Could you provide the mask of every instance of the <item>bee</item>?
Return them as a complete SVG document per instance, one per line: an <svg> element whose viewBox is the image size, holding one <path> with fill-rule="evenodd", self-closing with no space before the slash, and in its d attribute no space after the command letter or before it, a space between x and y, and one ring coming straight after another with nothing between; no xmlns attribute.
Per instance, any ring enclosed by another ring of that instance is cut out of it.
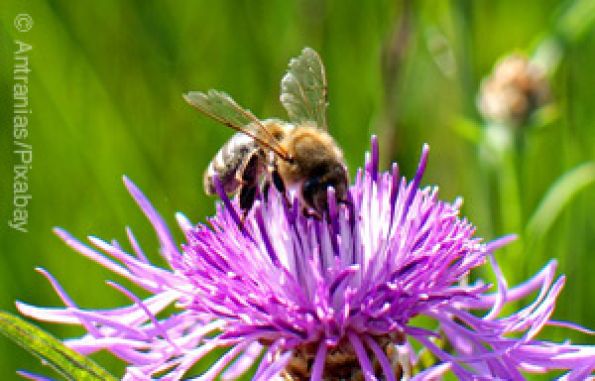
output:
<svg viewBox="0 0 595 381"><path fill-rule="evenodd" d="M348 174L342 151L327 130L326 116L327 100L327 86L325 70L319 55L313 49L305 48L299 57L290 60L288 71L281 81L281 102L288 113L289 122L272 119L260 120L248 110L240 106L226 93L214 89L207 92L189 92L183 95L186 101L205 115L237 131L221 148L210 163L204 174L204 191L211 195L217 193L215 176L227 194L239 193L239 203L245 217L253 205L258 193L262 190L265 197L271 184L284 196L285 202L288 202L287 191L291 190L296 192L304 215L321 219L328 209L327 188L333 187L338 202L347 204Z"/></svg>

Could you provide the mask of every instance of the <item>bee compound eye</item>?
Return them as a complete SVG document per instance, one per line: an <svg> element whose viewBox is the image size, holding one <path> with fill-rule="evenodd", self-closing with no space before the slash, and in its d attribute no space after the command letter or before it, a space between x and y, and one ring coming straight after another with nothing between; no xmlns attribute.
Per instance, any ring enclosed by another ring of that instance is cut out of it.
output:
<svg viewBox="0 0 595 381"><path fill-rule="evenodd" d="M303 185L303 190L304 194L312 195L311 194L317 189L320 184L319 179L316 177L312 178L310 178L305 181Z"/></svg>
<svg viewBox="0 0 595 381"><path fill-rule="evenodd" d="M302 188L302 195L306 203L311 207L315 208L316 199L319 198L321 193L327 193L325 192L320 192L321 186L320 181L318 177L313 177L308 179L303 183Z"/></svg>

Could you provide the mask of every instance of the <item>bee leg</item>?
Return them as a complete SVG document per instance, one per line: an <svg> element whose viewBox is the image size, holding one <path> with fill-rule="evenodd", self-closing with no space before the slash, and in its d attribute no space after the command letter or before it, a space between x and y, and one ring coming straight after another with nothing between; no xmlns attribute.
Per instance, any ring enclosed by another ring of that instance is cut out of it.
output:
<svg viewBox="0 0 595 381"><path fill-rule="evenodd" d="M352 201L348 199L340 199L342 200L337 200L337 203L340 204L344 205L351 211L353 211L354 205Z"/></svg>
<svg viewBox="0 0 595 381"><path fill-rule="evenodd" d="M349 207L353 207L353 202L351 200L347 199L341 199L336 201L338 202L336 203L342 204Z"/></svg>
<svg viewBox="0 0 595 381"><path fill-rule="evenodd" d="M281 177L276 167L273 167L271 171L270 171L273 184L278 191L283 195L284 201L286 205L290 205L290 202L286 192L286 188L282 178Z"/></svg>
<svg viewBox="0 0 595 381"><path fill-rule="evenodd" d="M263 185L262 190L263 199L265 203L268 203L268 194L270 190L270 185L271 185L269 180L266 180Z"/></svg>
<svg viewBox="0 0 595 381"><path fill-rule="evenodd" d="M286 190L285 185L277 169L274 166L271 172L271 177L274 185L277 190L281 193L285 193Z"/></svg>
<svg viewBox="0 0 595 381"><path fill-rule="evenodd" d="M337 200L337 203L340 204L345 205L349 213L349 217L352 222L355 218L355 213L354 204L352 200L350 199L340 199L342 200Z"/></svg>
<svg viewBox="0 0 595 381"><path fill-rule="evenodd" d="M308 208L309 207L304 206L302 209L302 213L304 217L309 218L311 217L316 219L317 220L322 220L322 218L321 214L315 211Z"/></svg>
<svg viewBox="0 0 595 381"><path fill-rule="evenodd" d="M254 203L257 189L257 187L253 185L246 185L241 187L239 194L240 207L242 211L241 223L242 227L247 216Z"/></svg>
<svg viewBox="0 0 595 381"><path fill-rule="evenodd" d="M249 183L245 180L247 174L246 171L250 169L248 168L250 164L248 158L245 162L243 167L239 167L241 168L236 172L235 176L235 180L239 186L249 185Z"/></svg>
<svg viewBox="0 0 595 381"><path fill-rule="evenodd" d="M241 220L242 227L247 215L254 203L257 194L258 186L258 179L259 157L257 151L255 151L247 157L241 167L236 176L237 181L241 184L239 192L239 200L240 208L243 213Z"/></svg>
<svg viewBox="0 0 595 381"><path fill-rule="evenodd" d="M245 157L236 174L236 181L241 185L246 185L250 186L252 185L256 185L258 181L259 169L259 160L260 158L257 150L254 150Z"/></svg>

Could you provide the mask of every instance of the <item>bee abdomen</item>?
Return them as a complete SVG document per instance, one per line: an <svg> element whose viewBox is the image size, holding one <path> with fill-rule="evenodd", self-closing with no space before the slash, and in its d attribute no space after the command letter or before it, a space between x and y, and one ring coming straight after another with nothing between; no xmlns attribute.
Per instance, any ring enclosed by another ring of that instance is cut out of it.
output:
<svg viewBox="0 0 595 381"><path fill-rule="evenodd" d="M236 173L248 154L252 153L258 146L256 142L250 137L242 133L236 133L223 145L209 164L204 175L204 189L206 193L211 195L216 193L214 180L215 174L223 186L225 193L232 193L236 191L239 185L236 177Z"/></svg>

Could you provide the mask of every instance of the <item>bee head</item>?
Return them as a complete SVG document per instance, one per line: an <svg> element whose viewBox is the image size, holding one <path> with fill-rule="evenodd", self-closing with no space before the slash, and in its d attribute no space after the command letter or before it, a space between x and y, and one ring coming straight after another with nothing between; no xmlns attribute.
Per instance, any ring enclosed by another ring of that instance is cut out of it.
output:
<svg viewBox="0 0 595 381"><path fill-rule="evenodd" d="M348 175L345 167L340 163L334 163L330 165L324 165L314 171L313 175L309 177L303 182L301 190L303 200L307 206L316 211L318 215L322 216L328 210L327 190L330 186L334 188L337 201L343 202L347 200L348 184Z"/></svg>

